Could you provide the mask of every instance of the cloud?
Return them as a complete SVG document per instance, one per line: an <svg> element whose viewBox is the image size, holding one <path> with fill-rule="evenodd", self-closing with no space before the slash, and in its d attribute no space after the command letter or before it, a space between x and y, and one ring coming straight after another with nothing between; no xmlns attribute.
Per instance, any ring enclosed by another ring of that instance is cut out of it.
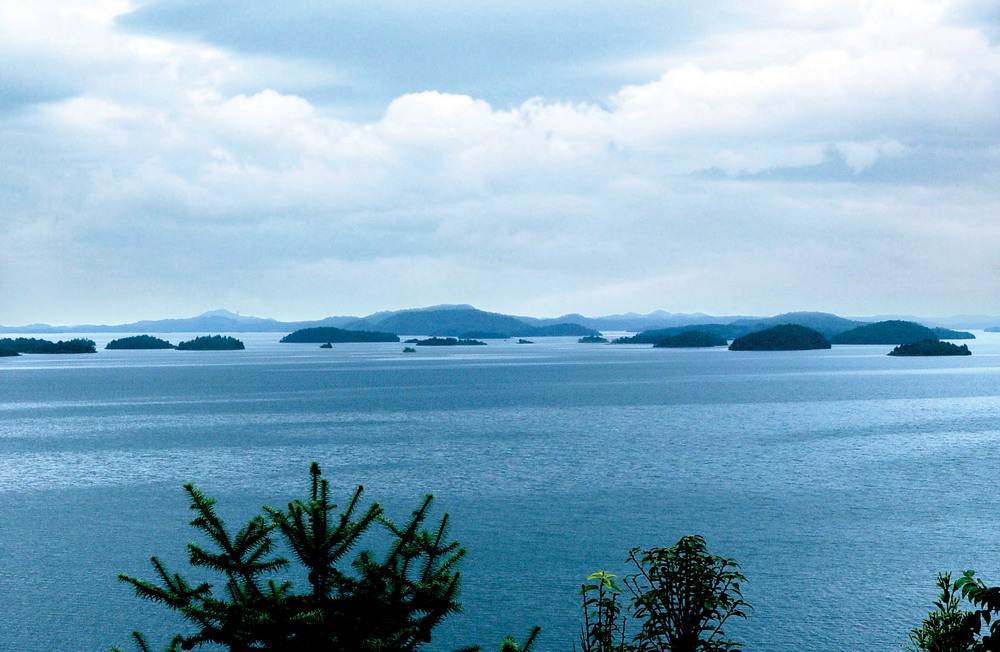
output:
<svg viewBox="0 0 1000 652"><path fill-rule="evenodd" d="M997 205L1000 110L1000 51L983 28L946 2L780 2L716 7L723 19L699 30L705 15L682 15L684 40L664 42L644 31L641 47L581 45L580 53L625 77L647 75L596 99L555 101L542 92L522 102L496 104L481 96L427 87L387 98L373 117L357 117L353 102L313 92L320 86L354 83L339 69L324 74L321 61L339 61L337 43L267 45L260 34L236 45L220 35L243 23L290 38L319 5L294 3L284 24L259 7L223 26L216 7L193 2L149 3L137 10L125 2L71 3L49 0L21 10L22 3L0 5L0 59L46 64L53 74L35 89L0 89L0 130L1 195L9 250L0 257L0 322L125 320L222 306L292 318L461 300L516 313L611 312L660 309L774 313L794 306L850 312L989 312L1000 288L989 278L960 295L934 279L960 279L996 267L1000 236L986 217ZM501 76L517 75L522 63L554 61L562 39L582 33L621 39L601 5L582 5L572 27L557 25L549 43L529 39L555 8L500 15L502 5L448 5L443 25L467 40L491 29L482 24L463 32L451 23L478 17L529 46ZM453 50L430 51L422 65L465 89L469 71L450 61ZM428 18L390 4L387 19L411 38ZM618 9L631 26L653 7L639 3ZM317 307L317 287L340 288ZM137 279L157 298L138 301ZM598 86L573 75L588 98ZM359 5L347 4L356 21L369 14ZM475 56L494 57L488 43ZM194 23L216 16L195 34Z"/></svg>

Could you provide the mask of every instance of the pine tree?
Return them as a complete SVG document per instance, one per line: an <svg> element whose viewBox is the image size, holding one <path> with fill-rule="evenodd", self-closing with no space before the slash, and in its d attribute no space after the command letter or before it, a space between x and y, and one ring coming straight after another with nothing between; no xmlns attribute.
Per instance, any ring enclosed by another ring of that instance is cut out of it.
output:
<svg viewBox="0 0 1000 652"><path fill-rule="evenodd" d="M151 560L158 579L151 582L120 574L119 579L133 586L137 596L163 604L181 614L193 627L194 633L176 635L165 650L169 652L192 649L208 642L235 652L258 650L337 650L363 652L411 652L431 641L433 628L460 609L458 564L467 552L447 536L447 513L430 529L425 528L433 498L429 495L402 525L389 520L376 502L363 509L359 507L364 487L358 487L341 513L329 498L329 484L316 463L311 464L309 499L290 502L285 511L264 507L264 514L253 517L234 536L215 511L215 501L188 484L184 487L196 516L190 523L211 541L211 549L188 543L189 564L210 570L225 580L221 590L208 583L193 585L179 574L171 574L155 556ZM345 557L372 528L385 530L393 539L383 557L362 549L345 569ZM281 571L287 571L293 562L276 554L276 534L305 571L308 589L298 592L291 582L274 579ZM501 644L502 652L527 652L538 634L536 627L521 647L510 637ZM133 636L141 652L152 652L149 643L136 631ZM468 647L459 652L475 652L478 647Z"/></svg>

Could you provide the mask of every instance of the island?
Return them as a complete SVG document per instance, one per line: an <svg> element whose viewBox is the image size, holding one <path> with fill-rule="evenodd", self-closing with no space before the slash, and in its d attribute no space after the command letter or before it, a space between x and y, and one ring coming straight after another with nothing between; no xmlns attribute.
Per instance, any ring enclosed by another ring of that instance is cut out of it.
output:
<svg viewBox="0 0 1000 652"><path fill-rule="evenodd" d="M956 339L956 335L964 338L971 335L945 329L935 330L912 321L894 320L887 320L861 326L832 336L830 340L832 344L898 345L940 339L942 334L947 339Z"/></svg>
<svg viewBox="0 0 1000 652"><path fill-rule="evenodd" d="M461 332L457 337L460 339L510 339L509 335L503 333L492 331L474 331Z"/></svg>
<svg viewBox="0 0 1000 652"><path fill-rule="evenodd" d="M609 343L607 339L598 335L590 335L582 337L578 340L578 343L585 344L604 344Z"/></svg>
<svg viewBox="0 0 1000 652"><path fill-rule="evenodd" d="M534 344L534 342L526 339L519 339L516 344Z"/></svg>
<svg viewBox="0 0 1000 652"><path fill-rule="evenodd" d="M327 343L321 344L320 347L322 349L332 349L332 343L328 342Z"/></svg>
<svg viewBox="0 0 1000 652"><path fill-rule="evenodd" d="M899 345L886 355L893 356L970 356L971 352L966 344L958 345L949 342L945 342L934 339L927 339L916 343Z"/></svg>
<svg viewBox="0 0 1000 652"><path fill-rule="evenodd" d="M676 335L663 337L653 342L653 348L708 348L728 345L728 340L720 335L698 331L687 331Z"/></svg>
<svg viewBox="0 0 1000 652"><path fill-rule="evenodd" d="M91 339L76 339L54 342L48 340L32 338L2 338L0 342L0 348L17 353L36 354L63 354L96 353L96 345Z"/></svg>
<svg viewBox="0 0 1000 652"><path fill-rule="evenodd" d="M8 349L0 348L0 357L15 357L20 356L20 353Z"/></svg>
<svg viewBox="0 0 1000 652"><path fill-rule="evenodd" d="M141 350L172 349L176 348L173 344L162 339L148 335L138 335L111 340L105 347L106 350Z"/></svg>
<svg viewBox="0 0 1000 652"><path fill-rule="evenodd" d="M793 324L783 324L764 330L751 333L735 339L729 346L730 351L780 351L830 349L831 345L822 334L811 328Z"/></svg>
<svg viewBox="0 0 1000 652"><path fill-rule="evenodd" d="M404 347L403 352L404 353L416 353L416 349L412 347L406 346L408 347Z"/></svg>
<svg viewBox="0 0 1000 652"><path fill-rule="evenodd" d="M243 350L245 347L243 342L233 337L217 335L196 337L192 340L180 342L177 346L177 350L196 351L212 351L235 350Z"/></svg>
<svg viewBox="0 0 1000 652"><path fill-rule="evenodd" d="M486 343L475 339L461 339L449 337L445 338L433 337L415 342L416 346L469 346L486 345Z"/></svg>
<svg viewBox="0 0 1000 652"><path fill-rule="evenodd" d="M400 342L399 337L392 333L374 331L352 330L347 330L334 327L315 327L297 330L280 339L280 343L345 343L368 342Z"/></svg>

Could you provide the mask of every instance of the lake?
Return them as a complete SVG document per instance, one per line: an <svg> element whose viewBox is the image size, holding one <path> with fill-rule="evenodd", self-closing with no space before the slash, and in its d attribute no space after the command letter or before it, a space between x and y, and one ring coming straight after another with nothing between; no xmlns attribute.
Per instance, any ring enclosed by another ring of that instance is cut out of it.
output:
<svg viewBox="0 0 1000 652"><path fill-rule="evenodd" d="M119 571L152 579L148 558L154 554L184 571L184 544L196 539L180 484L191 481L219 501L220 512L233 525L265 504L280 506L306 492L309 462L317 460L341 497L358 485L402 520L426 492L436 495L435 512L452 514L452 536L470 550L463 569L463 611L441 628L430 650L475 643L493 651L502 637L542 625L541 651L571 650L579 638L579 585L595 569L624 574L630 547L670 546L685 534L702 534L713 553L738 559L748 580L744 596L755 607L748 620L727 629L749 649L773 652L899 650L936 599L935 573L973 568L990 584L1000 584L1000 513L995 486L1000 473L1000 334L978 332L969 358L890 358L887 346L841 346L825 351L758 353L576 344L575 338L539 338L534 346L495 341L484 347L423 348L405 355L402 344L336 344L332 349L277 343L280 334L241 334L246 352L119 351L0 359L0 618L0 650L96 650L128 644L129 631L143 629L160 648L182 626L170 612L134 598L129 587L116 581ZM99 347L122 334L94 334Z"/></svg>

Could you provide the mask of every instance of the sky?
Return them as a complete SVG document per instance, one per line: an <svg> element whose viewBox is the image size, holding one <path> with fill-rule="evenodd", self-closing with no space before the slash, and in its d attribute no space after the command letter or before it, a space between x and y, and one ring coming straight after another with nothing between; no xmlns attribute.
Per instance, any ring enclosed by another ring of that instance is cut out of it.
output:
<svg viewBox="0 0 1000 652"><path fill-rule="evenodd" d="M218 308L289 320L463 302L491 311L545 317L577 312L593 316L630 311L765 315L794 310L822 310L841 314L1000 315L1000 0L532 0L289 0L279 3L209 0L0 0L0 323L110 323L192 315Z"/></svg>

